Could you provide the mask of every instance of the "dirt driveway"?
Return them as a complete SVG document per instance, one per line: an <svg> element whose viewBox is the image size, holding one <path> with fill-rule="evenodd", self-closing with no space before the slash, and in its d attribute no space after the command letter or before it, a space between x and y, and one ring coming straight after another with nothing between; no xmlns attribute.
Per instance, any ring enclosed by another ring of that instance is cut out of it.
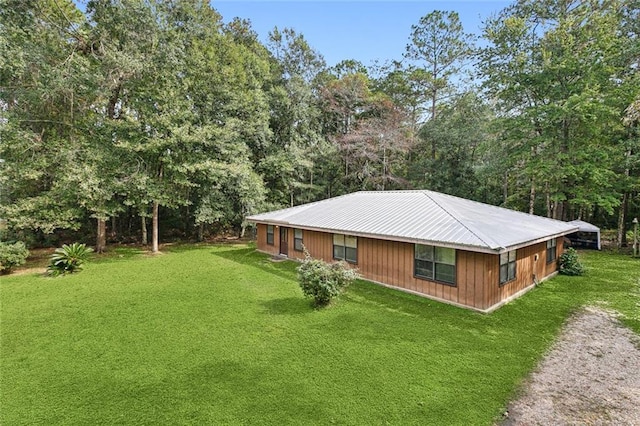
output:
<svg viewBox="0 0 640 426"><path fill-rule="evenodd" d="M548 355L543 360L524 387L521 397L510 404L503 426L512 425L640 425L640 338L630 330L622 326L611 313L595 308L587 308L570 319Z"/></svg>

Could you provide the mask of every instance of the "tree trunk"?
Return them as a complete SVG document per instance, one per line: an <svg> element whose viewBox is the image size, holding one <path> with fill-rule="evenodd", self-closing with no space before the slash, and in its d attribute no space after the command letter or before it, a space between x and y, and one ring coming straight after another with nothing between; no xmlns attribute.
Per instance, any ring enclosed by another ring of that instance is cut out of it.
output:
<svg viewBox="0 0 640 426"><path fill-rule="evenodd" d="M154 201L152 208L152 252L157 254L158 250L158 215L159 205L157 201Z"/></svg>
<svg viewBox="0 0 640 426"><path fill-rule="evenodd" d="M626 212L628 201L628 192L624 192L621 204L618 218L617 237L617 248L627 247L626 230Z"/></svg>
<svg viewBox="0 0 640 426"><path fill-rule="evenodd" d="M190 206L188 203L185 207L185 215L183 219L184 223L184 234L187 239L191 237L192 233L190 217ZM190 194L187 194L187 199L190 199Z"/></svg>
<svg viewBox="0 0 640 426"><path fill-rule="evenodd" d="M532 178L531 183L530 193L529 206L529 214L534 214L535 206L535 199L536 195L535 180L536 179Z"/></svg>
<svg viewBox="0 0 640 426"><path fill-rule="evenodd" d="M383 164L382 183L382 189L384 192L385 188L386 176L387 167L386 148L387 147L383 148Z"/></svg>
<svg viewBox="0 0 640 426"><path fill-rule="evenodd" d="M437 152L436 154L437 148L437 143L436 138L432 137L431 144L431 158L432 160L436 160ZM431 115L431 120L435 120L436 116L436 92L434 91L433 93L431 109L432 117Z"/></svg>
<svg viewBox="0 0 640 426"><path fill-rule="evenodd" d="M117 236L116 223L116 218L117 217L113 216L111 218L111 228L109 233L109 237L112 241L115 240L116 236Z"/></svg>
<svg viewBox="0 0 640 426"><path fill-rule="evenodd" d="M199 223L198 232L198 241L201 242L204 240L204 223Z"/></svg>
<svg viewBox="0 0 640 426"><path fill-rule="evenodd" d="M566 201L554 201L553 204L553 218L557 220L564 220L565 218L566 206Z"/></svg>
<svg viewBox="0 0 640 426"><path fill-rule="evenodd" d="M95 248L96 253L103 253L106 246L106 220L98 217L97 222L97 229L96 250Z"/></svg>
<svg viewBox="0 0 640 426"><path fill-rule="evenodd" d="M545 198L547 214L546 216L549 218L553 217L552 216L552 207L550 197L549 187L548 183L549 182L545 183Z"/></svg>
<svg viewBox="0 0 640 426"><path fill-rule="evenodd" d="M148 243L147 224L146 217L143 213L143 215L141 215L141 220L142 240L142 245L147 245Z"/></svg>
<svg viewBox="0 0 640 426"><path fill-rule="evenodd" d="M626 191L624 191L622 201L620 207L618 222L618 233L617 244L618 248L625 247L628 245L626 237L626 219L629 197L629 193ZM624 171L625 179L625 184L627 183L630 175L630 168L627 166ZM627 150L626 155L627 159L626 164L629 164L628 160L631 155L631 150Z"/></svg>
<svg viewBox="0 0 640 426"><path fill-rule="evenodd" d="M503 186L503 202L505 206L507 204L508 196L508 172L505 172Z"/></svg>

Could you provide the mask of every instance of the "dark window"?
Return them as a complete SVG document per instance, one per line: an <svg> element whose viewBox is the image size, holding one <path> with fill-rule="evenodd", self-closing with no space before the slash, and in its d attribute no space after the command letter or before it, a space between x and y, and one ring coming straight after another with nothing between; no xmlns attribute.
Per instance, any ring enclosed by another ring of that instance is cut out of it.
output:
<svg viewBox="0 0 640 426"><path fill-rule="evenodd" d="M456 281L456 253L455 249L443 247L439 247L427 245L416 244L414 250L414 275L419 278L433 280L449 284L455 285Z"/></svg>
<svg viewBox="0 0 640 426"><path fill-rule="evenodd" d="M554 239L548 240L546 244L547 258L547 263L550 263L555 261L556 260L557 252L557 241L554 237Z"/></svg>
<svg viewBox="0 0 640 426"><path fill-rule="evenodd" d="M300 229L294 229L294 249L298 251L303 251L303 231Z"/></svg>
<svg viewBox="0 0 640 426"><path fill-rule="evenodd" d="M516 250L511 251L500 254L500 284L503 284L512 280L516 279Z"/></svg>
<svg viewBox="0 0 640 426"><path fill-rule="evenodd" d="M267 244L272 245L274 245L274 226L272 225L267 225Z"/></svg>
<svg viewBox="0 0 640 426"><path fill-rule="evenodd" d="M348 236L340 234L333 234L333 255L334 259L346 260L348 262L353 263L357 263L357 237L352 236Z"/></svg>

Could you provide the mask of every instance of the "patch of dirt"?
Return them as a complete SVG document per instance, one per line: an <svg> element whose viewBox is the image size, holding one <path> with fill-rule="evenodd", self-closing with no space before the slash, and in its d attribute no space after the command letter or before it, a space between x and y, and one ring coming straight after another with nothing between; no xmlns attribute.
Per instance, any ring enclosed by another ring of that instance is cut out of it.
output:
<svg viewBox="0 0 640 426"><path fill-rule="evenodd" d="M10 274L5 275L7 276L12 276L32 274L46 274L47 272L47 268L43 267L32 267L30 268L24 268L18 269L11 271Z"/></svg>
<svg viewBox="0 0 640 426"><path fill-rule="evenodd" d="M275 255L273 255L269 258L271 262L275 262L277 263L282 262L286 260L290 260L287 257Z"/></svg>
<svg viewBox="0 0 640 426"><path fill-rule="evenodd" d="M29 250L29 256L27 259L25 264L14 268L6 276L42 273L43 275L46 271L50 256L54 250L53 248L37 248Z"/></svg>
<svg viewBox="0 0 640 426"><path fill-rule="evenodd" d="M613 314L597 308L587 308L569 320L558 340L525 385L521 398L510 404L502 425L640 425L640 337L621 325Z"/></svg>

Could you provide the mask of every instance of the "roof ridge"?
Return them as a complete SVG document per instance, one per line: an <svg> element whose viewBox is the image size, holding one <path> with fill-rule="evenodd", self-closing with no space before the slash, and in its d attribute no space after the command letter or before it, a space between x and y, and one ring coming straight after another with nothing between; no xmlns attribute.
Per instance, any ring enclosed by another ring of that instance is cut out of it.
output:
<svg viewBox="0 0 640 426"><path fill-rule="evenodd" d="M485 240L489 237L483 236L485 235L480 235L470 228L457 217L452 214L449 210L445 208L437 201L430 194L434 191L426 190L421 191L430 199L443 211L451 217L457 222L471 233L477 238L484 243L487 247L494 248L498 247L500 248L502 247L493 240L489 238L493 243L489 243ZM461 198L457 197L453 196L455 198Z"/></svg>
<svg viewBox="0 0 640 426"><path fill-rule="evenodd" d="M246 217L251 217L256 216L267 213L277 213L275 212L281 213L293 210L295 209L298 210L303 207L306 209L321 203L340 198L346 197L350 195L356 194L360 192L366 192L364 191L357 191L357 192L339 195L334 197L325 198L323 199L297 205L280 208L276 210L253 214Z"/></svg>
<svg viewBox="0 0 640 426"><path fill-rule="evenodd" d="M523 216L530 217L534 217L538 219L553 222L557 222L568 223L567 221L551 218L518 210L515 210L508 207L486 203L479 201L465 198L445 193L441 193L436 191L427 190L423 190L441 195L447 197L463 200L465 202L482 205L483 206L511 212Z"/></svg>

